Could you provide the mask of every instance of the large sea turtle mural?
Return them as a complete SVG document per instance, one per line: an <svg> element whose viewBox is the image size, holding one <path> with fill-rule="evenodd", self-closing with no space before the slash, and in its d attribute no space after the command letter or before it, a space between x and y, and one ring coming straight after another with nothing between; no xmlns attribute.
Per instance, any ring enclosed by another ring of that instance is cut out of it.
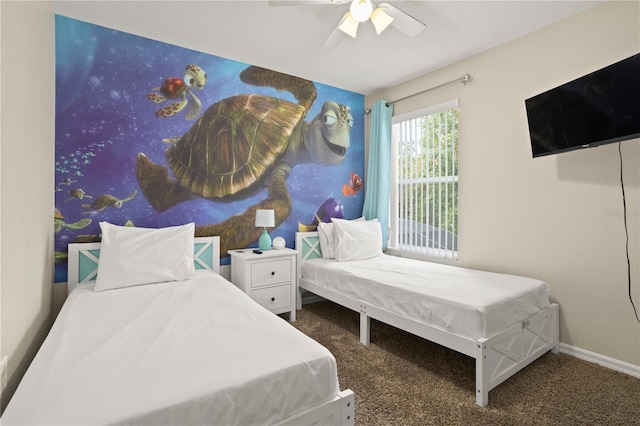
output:
<svg viewBox="0 0 640 426"><path fill-rule="evenodd" d="M221 253L231 249L247 247L258 239L260 230L253 226L256 209L275 209L276 227L288 218L291 212L291 198L286 182L292 168L299 164L312 162L325 166L342 164L350 144L350 131L353 125L353 119L348 106L326 100L319 114L309 122L304 118L316 98L315 86L311 81L250 65L240 75L240 79L246 83L290 91L298 101L298 105L279 98L254 94L244 94L226 98L210 106L181 138L169 138L167 142L174 143L164 153L175 179L170 176L167 166L155 164L143 153L138 154L136 173L141 190L155 210L164 211L179 203L198 197L215 201L230 202L250 196L267 188L267 194L262 201L218 224L198 226L196 233L202 235L221 235Z"/></svg>
<svg viewBox="0 0 640 426"><path fill-rule="evenodd" d="M221 265L229 265L227 250L254 246L262 229L254 227L256 209L275 209L276 226L267 230L274 237L284 237L287 247L293 247L295 232L315 229L319 221L330 221L332 217L356 218L361 215L364 196L359 178L364 172L364 95L278 72L56 15L56 71L55 206L59 212L54 218L55 283L67 281L67 244L101 240L99 222L153 228L195 222L197 236L221 235ZM78 39L89 41L78 46Z"/></svg>

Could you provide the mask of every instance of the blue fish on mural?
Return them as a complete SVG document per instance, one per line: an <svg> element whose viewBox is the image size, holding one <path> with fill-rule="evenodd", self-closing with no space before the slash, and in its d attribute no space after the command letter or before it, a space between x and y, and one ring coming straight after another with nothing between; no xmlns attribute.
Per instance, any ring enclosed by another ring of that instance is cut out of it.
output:
<svg viewBox="0 0 640 426"><path fill-rule="evenodd" d="M344 219L344 208L342 203L338 200L332 197L329 197L322 203L315 213L310 224L298 223L298 230L301 232L307 232L316 231L318 223L323 222L330 223L332 218Z"/></svg>
<svg viewBox="0 0 640 426"><path fill-rule="evenodd" d="M229 202L249 197L267 188L266 197L240 214L214 225L201 225L196 228L196 235L221 235L221 253L233 249L247 247L258 239L260 232L253 224L256 209L275 209L276 227L285 221L291 213L291 198L285 181L294 166L303 163L314 163L326 166L342 164L350 144L350 132L354 122L349 107L332 101L325 102L319 114L308 123L304 119L317 93L313 82L267 69L251 66L240 73L240 79L246 83L259 86L268 86L291 92L299 103L295 104L283 99L255 94L247 94L228 97L210 106L181 138L173 140L174 144L165 151L165 157L176 179L170 178L168 167L154 164L143 152L138 154L136 173L139 185L145 197L156 211L164 211L180 203L195 198L203 198L215 201Z"/></svg>

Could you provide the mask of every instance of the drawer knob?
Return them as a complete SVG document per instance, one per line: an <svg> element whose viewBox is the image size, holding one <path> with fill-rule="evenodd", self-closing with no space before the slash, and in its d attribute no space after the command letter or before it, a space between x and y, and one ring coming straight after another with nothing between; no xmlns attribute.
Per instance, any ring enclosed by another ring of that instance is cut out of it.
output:
<svg viewBox="0 0 640 426"><path fill-rule="evenodd" d="M271 275L274 276L275 274L274 270L273 272L272 270Z"/></svg>
<svg viewBox="0 0 640 426"><path fill-rule="evenodd" d="M271 302L274 302L275 301L275 297L272 297L271 300Z"/></svg>

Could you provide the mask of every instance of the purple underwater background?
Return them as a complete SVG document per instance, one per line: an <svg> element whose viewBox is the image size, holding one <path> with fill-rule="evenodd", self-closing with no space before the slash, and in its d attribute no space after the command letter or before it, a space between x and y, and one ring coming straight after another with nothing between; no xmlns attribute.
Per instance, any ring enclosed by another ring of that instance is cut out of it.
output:
<svg viewBox="0 0 640 426"><path fill-rule="evenodd" d="M135 226L156 228L193 222L197 225L215 224L241 212L266 197L266 189L251 198L227 203L198 199L186 201L161 213L154 210L140 190L135 171L137 154L143 152L156 164L168 165L163 152L169 147L162 139L182 136L196 120L187 121L185 117L188 107L172 117L158 118L153 113L164 105L152 102L146 96L170 77L183 77L187 64L199 65L208 75L204 89L192 91L201 102L203 111L219 100L242 93L257 93L297 102L289 92L245 84L239 78L239 73L250 65L56 15L56 57L55 206L59 213L55 236L55 282L66 282L67 265L64 256L68 244L80 235L100 234L99 222L103 220L120 226L128 222ZM286 182L292 198L292 213L282 225L270 232L272 238L281 235L292 248L299 223L311 224L318 208L331 197L338 201L346 218L360 217L362 211L364 190L342 192L345 185L353 187L353 172L364 181L364 95L316 83L318 96L305 118L309 121L318 114L324 102L330 100L349 106L354 120L349 147L343 164L335 166L301 164L295 167ZM119 208L111 206L99 212L87 207L104 193L123 200L135 191L136 195ZM73 229L73 225L87 218L92 220L90 224L80 229ZM221 263L229 264L226 256Z"/></svg>

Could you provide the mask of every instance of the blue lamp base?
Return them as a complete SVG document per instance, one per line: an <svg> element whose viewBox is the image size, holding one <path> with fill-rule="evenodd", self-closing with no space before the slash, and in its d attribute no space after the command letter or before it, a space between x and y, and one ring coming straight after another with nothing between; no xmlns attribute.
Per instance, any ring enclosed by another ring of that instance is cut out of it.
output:
<svg viewBox="0 0 640 426"><path fill-rule="evenodd" d="M271 248L272 242L271 238L267 232L265 228L259 238L258 244L260 250L268 250Z"/></svg>

